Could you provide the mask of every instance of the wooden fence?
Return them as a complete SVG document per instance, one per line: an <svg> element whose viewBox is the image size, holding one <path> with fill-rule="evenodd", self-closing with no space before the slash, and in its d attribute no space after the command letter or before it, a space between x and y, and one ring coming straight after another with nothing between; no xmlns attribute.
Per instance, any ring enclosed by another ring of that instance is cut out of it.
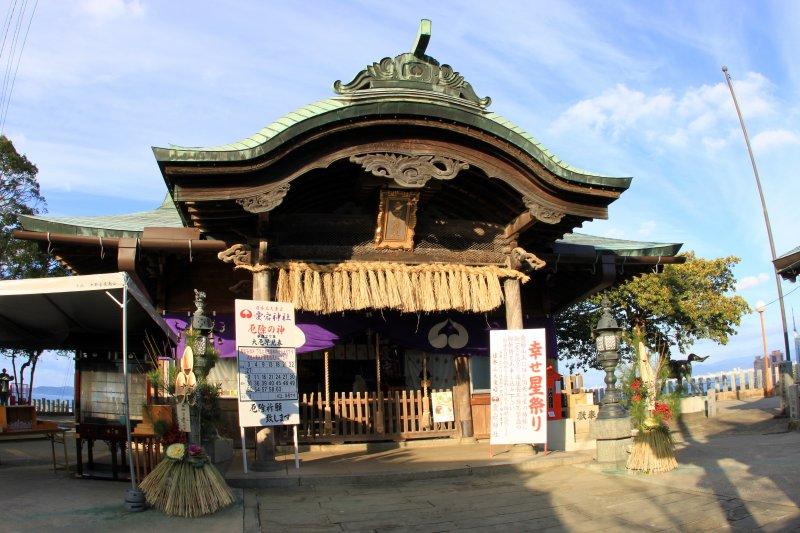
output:
<svg viewBox="0 0 800 533"><path fill-rule="evenodd" d="M298 440L306 443L319 442L345 442L379 440L401 440L436 437L448 437L456 434L455 422L434 423L431 408L430 396L419 390L402 390L386 394L373 392L357 393L332 393L329 406L325 403L324 393L303 393L299 400L300 422L298 429ZM292 440L291 430L283 426L277 433L279 442L288 443Z"/></svg>

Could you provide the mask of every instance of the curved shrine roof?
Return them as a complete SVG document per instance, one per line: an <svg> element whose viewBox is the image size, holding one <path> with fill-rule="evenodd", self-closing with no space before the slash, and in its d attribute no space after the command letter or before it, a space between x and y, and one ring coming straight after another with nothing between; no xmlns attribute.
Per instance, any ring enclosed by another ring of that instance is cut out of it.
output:
<svg viewBox="0 0 800 533"><path fill-rule="evenodd" d="M339 122L373 116L390 115L416 116L451 121L469 126L506 140L533 158L554 174L565 180L582 184L624 189L629 187L632 178L608 176L576 168L556 156L531 135L508 119L486 109L492 100L488 97L479 98L469 83L449 65L440 63L424 53L430 38L430 21L423 20L412 51L368 65L350 83L334 82L334 89L338 96L318 101L290 112L247 138L228 144L206 147L190 147L174 145L165 148L152 147L158 163L227 162L247 161L265 155L293 138L317 128Z"/></svg>

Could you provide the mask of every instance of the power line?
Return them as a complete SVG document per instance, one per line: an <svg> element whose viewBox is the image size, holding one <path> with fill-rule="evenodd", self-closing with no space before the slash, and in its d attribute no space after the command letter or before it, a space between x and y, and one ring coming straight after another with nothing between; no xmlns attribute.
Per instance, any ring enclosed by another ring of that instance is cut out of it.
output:
<svg viewBox="0 0 800 533"><path fill-rule="evenodd" d="M765 307L772 304L784 299L791 294L797 290L800 289L800 285L799 285L787 293L782 295L768 303L764 304L766 306Z"/></svg>
<svg viewBox="0 0 800 533"><path fill-rule="evenodd" d="M5 103L7 96L7 90L10 84L11 70L16 51L20 28L27 5L27 0L23 0L21 7L14 26L13 35L10 45L9 53L6 57L6 63L1 92L0 97L0 109L2 109Z"/></svg>
<svg viewBox="0 0 800 533"><path fill-rule="evenodd" d="M2 114L2 118L0 121L0 135L4 134L4 129L11 98L12 97L16 79L30 29L38 4L38 0L35 0L34 4L23 39L18 57L7 99Z"/></svg>
<svg viewBox="0 0 800 533"><path fill-rule="evenodd" d="M0 45L0 57L1 59L4 50L10 24L14 12L16 8L16 4L17 0L14 0L10 7L6 16L5 20L2 45Z"/></svg>

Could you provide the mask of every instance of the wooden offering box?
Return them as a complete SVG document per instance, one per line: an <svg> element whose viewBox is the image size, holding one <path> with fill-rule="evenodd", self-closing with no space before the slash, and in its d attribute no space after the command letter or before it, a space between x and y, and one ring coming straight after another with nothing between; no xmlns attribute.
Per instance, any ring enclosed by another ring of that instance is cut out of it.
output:
<svg viewBox="0 0 800 533"><path fill-rule="evenodd" d="M5 432L28 430L33 429L37 427L36 414L35 407L27 405L21 405L17 406L0 406L0 431Z"/></svg>

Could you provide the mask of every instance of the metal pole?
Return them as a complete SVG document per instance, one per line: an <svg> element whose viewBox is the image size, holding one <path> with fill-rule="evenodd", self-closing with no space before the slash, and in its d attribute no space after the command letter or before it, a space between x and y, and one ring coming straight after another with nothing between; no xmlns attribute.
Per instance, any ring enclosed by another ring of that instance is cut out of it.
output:
<svg viewBox="0 0 800 533"><path fill-rule="evenodd" d="M128 381L128 362L127 313L129 277L125 274L123 275L122 312L122 349L125 403L125 413L128 461L130 470L131 483L132 487L126 491L126 495L125 500L127 509L131 511L140 511L145 509L144 496L138 487L133 462L130 417L130 403Z"/></svg>
<svg viewBox="0 0 800 533"><path fill-rule="evenodd" d="M128 280L126 275L123 283L122 306L122 343L124 384L127 444L127 448L129 459L130 472L132 488L136 490L137 486L132 457L130 415L130 405L128 381L128 366L127 362L128 358L127 321L128 285Z"/></svg>
<svg viewBox="0 0 800 533"><path fill-rule="evenodd" d="M722 70L731 93L735 108L743 133L746 145L751 162L764 216L768 237L772 259L773 271L775 276L780 307L786 357L786 361L791 361L788 332L781 280L774 265L776 254L770 221L759 175L746 128L727 67L723 65Z"/></svg>
<svg viewBox="0 0 800 533"><path fill-rule="evenodd" d="M767 349L764 315L764 308L762 304L757 309L760 316L760 322L761 326L763 347L764 379L763 387L764 385L765 396L771 393L772 387L772 373L771 375Z"/></svg>

